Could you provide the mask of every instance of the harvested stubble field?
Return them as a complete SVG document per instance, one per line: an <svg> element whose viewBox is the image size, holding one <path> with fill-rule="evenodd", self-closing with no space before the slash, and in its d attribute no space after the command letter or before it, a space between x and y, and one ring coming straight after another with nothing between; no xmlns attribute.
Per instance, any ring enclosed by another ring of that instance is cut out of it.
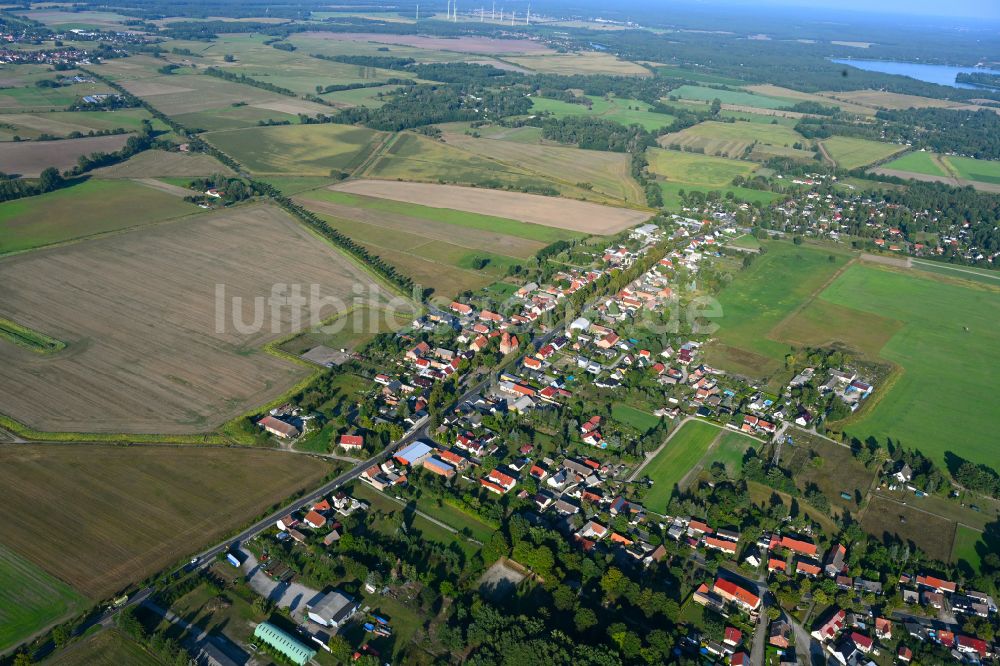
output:
<svg viewBox="0 0 1000 666"><path fill-rule="evenodd" d="M36 178L46 168L55 167L61 171L68 169L76 165L79 156L99 152L113 152L119 150L128 139L129 134L113 135L51 141L39 141L6 143L0 151L0 172Z"/></svg>
<svg viewBox="0 0 1000 666"><path fill-rule="evenodd" d="M828 106L838 106L843 112L868 116L872 116L876 113L874 108L849 102L842 99L832 100L817 94L803 92L771 84L759 84L755 85L745 86L745 90L762 95L801 101L812 101Z"/></svg>
<svg viewBox="0 0 1000 666"><path fill-rule="evenodd" d="M205 138L253 172L263 174L287 174L327 176L334 170L351 171L362 163L385 134L364 128L332 124L312 124L239 129L208 133Z"/></svg>
<svg viewBox="0 0 1000 666"><path fill-rule="evenodd" d="M549 145L542 145L488 138L473 138L462 133L450 132L444 136L448 144L492 160L496 160L542 177L551 178L557 177L570 185L589 183L594 191L604 194L611 199L645 206L645 195L631 175L629 158L626 154Z"/></svg>
<svg viewBox="0 0 1000 666"><path fill-rule="evenodd" d="M33 139L44 133L56 136L66 136L74 132L88 133L92 130L109 130L119 128L138 131L144 119L152 120L155 128L159 130L167 129L165 125L155 120L142 108L132 108L114 111L29 113L13 113L0 115L0 140L11 140L15 134L23 139Z"/></svg>
<svg viewBox="0 0 1000 666"><path fill-rule="evenodd" d="M297 491L307 489L336 469L325 461L251 449L47 444L4 447L0 452L0 478L5 491L0 510L0 542L94 600L105 599L127 586L209 545ZM39 507L52 507L59 512L58 525L42 531L24 517L38 514ZM67 556L66 547L72 544L72 556Z"/></svg>
<svg viewBox="0 0 1000 666"><path fill-rule="evenodd" d="M306 39L319 39L350 42L374 42L384 44L406 46L423 49L478 54L553 54L552 50L540 42L526 39L494 39L486 37L465 36L455 38L397 34L372 33L303 32L297 36Z"/></svg>
<svg viewBox="0 0 1000 666"><path fill-rule="evenodd" d="M428 206L471 212L515 219L530 223L589 234L610 235L644 222L651 215L647 212L539 195L446 185L369 180L356 180L337 185L336 190L367 196L385 198Z"/></svg>
<svg viewBox="0 0 1000 666"><path fill-rule="evenodd" d="M216 174L233 175L233 171L213 157L203 153L187 153L156 150L146 150L121 163L96 170L94 175L109 178L146 178L210 176Z"/></svg>
<svg viewBox="0 0 1000 666"><path fill-rule="evenodd" d="M65 350L45 357L6 343L0 349L0 403L3 413L35 429L44 431L172 434L205 432L255 406L268 402L310 375L308 369L260 350L270 340L292 333L290 307L281 307L275 315L266 303L274 284L301 284L306 298L313 283L322 297L339 297L350 303L352 285L370 286L372 278L334 248L320 240L274 206L244 206L66 246L15 256L0 263L0 316L68 343ZM233 296L243 298L237 317L242 317L243 333L233 323ZM217 314L216 285L226 285L226 302ZM302 326L307 326L314 303L303 307ZM330 306L319 308L321 318L332 317L336 310ZM254 327L254 298L259 298L258 327Z"/></svg>
<svg viewBox="0 0 1000 666"><path fill-rule="evenodd" d="M312 115L329 112L329 107L206 75L184 74L164 76L148 76L140 79L119 81L129 92L148 101L165 114L176 117L185 124L198 125L187 121L193 118L200 118L200 112L233 110L240 111L242 107L233 108L232 104L245 104L254 109L268 111L264 115L278 118L282 115L305 113Z"/></svg>

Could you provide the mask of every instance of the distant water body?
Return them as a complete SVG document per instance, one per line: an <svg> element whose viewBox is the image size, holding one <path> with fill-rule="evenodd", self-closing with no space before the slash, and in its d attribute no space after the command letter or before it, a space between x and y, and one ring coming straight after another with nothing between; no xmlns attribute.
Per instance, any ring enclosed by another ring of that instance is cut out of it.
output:
<svg viewBox="0 0 1000 666"><path fill-rule="evenodd" d="M872 60L840 59L832 59L834 63L849 65L864 70L904 76L931 83L958 88L971 89L981 89L980 86L956 82L957 73L986 73L1000 75L1000 70L981 68L923 64L919 63Z"/></svg>

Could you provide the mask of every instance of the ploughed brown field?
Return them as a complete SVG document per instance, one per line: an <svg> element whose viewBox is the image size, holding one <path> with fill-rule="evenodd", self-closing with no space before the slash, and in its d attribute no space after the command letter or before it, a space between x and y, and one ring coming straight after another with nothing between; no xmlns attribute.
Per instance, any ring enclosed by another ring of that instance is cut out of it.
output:
<svg viewBox="0 0 1000 666"><path fill-rule="evenodd" d="M94 600L106 599L127 586L190 556L220 540L291 495L313 487L335 468L325 460L264 450L159 446L115 446L76 444L11 445L0 449L0 483L4 489L4 501L0 503L0 542Z"/></svg>
<svg viewBox="0 0 1000 666"><path fill-rule="evenodd" d="M69 169L76 165L79 156L99 152L114 152L123 147L130 134L113 135L46 141L5 142L0 150L0 172L28 177L37 177L45 168L54 167L61 171Z"/></svg>
<svg viewBox="0 0 1000 666"><path fill-rule="evenodd" d="M271 308L269 301L274 283L301 284L306 298L315 282L322 297L339 297L350 308L354 285L370 286L371 276L276 207L264 204L243 206L74 244L15 256L0 262L0 316L67 343L65 350L45 356L0 340L0 412L38 430L55 432L153 433L176 434L205 432L279 396L309 374L309 369L261 350L266 342L292 334L290 307ZM224 285L227 296L218 329L216 298L217 285ZM233 322L233 296L241 297L242 333ZM261 298L261 326L254 328L254 298ZM308 327L312 308L308 303L302 308L302 326ZM323 319L337 313L331 305L316 307Z"/></svg>
<svg viewBox="0 0 1000 666"><path fill-rule="evenodd" d="M352 180L330 188L359 195L385 198L439 208L444 208L508 218L541 225L591 234L610 235L641 223L650 217L650 213L641 211L561 198L514 192L438 184L374 180Z"/></svg>

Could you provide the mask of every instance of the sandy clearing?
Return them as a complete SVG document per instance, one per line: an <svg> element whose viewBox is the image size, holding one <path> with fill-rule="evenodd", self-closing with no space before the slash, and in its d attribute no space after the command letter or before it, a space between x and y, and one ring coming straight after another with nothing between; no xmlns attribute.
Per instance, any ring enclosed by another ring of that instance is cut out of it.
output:
<svg viewBox="0 0 1000 666"><path fill-rule="evenodd" d="M484 37L461 37L457 38L433 37L417 35L400 35L377 33L302 32L297 37L357 42L374 42L426 49L467 53L496 54L551 54L556 52L539 42L525 39L496 39Z"/></svg>
<svg viewBox="0 0 1000 666"><path fill-rule="evenodd" d="M332 186L331 189L367 196L386 198L440 208L445 208L508 218L541 225L593 234L608 235L641 223L651 216L646 212L560 198L531 194L448 185L376 180L355 180Z"/></svg>
<svg viewBox="0 0 1000 666"><path fill-rule="evenodd" d="M47 167L56 167L61 171L71 168L77 164L77 158L81 155L88 155L95 152L111 152L119 150L126 142L131 134L112 135L50 141L27 141L14 143L6 142L0 152L0 172L31 177L37 176Z"/></svg>
<svg viewBox="0 0 1000 666"><path fill-rule="evenodd" d="M46 358L0 340L0 411L38 430L79 432L204 433L253 407L273 399L309 374L309 369L260 351L265 343L293 332L290 307L279 307L275 313L267 304L275 284L300 284L306 297L315 283L321 296L345 298L348 306L353 285L371 286L370 276L274 206L264 204L238 207L65 246L13 256L0 262L0 315L68 343L67 349ZM221 330L217 325L217 285L225 285ZM324 318L336 314L334 307L305 305L303 323L314 307ZM254 299L259 299L259 327L250 326L255 320ZM233 322L233 309L246 325L242 330Z"/></svg>

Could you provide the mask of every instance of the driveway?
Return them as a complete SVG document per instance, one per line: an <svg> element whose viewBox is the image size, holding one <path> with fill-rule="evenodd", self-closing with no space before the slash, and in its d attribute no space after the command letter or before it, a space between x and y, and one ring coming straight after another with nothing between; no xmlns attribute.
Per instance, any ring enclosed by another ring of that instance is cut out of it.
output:
<svg viewBox="0 0 1000 666"><path fill-rule="evenodd" d="M253 590L281 608L288 608L293 615L304 613L305 606L310 605L323 596L321 592L295 582L288 583L277 582L270 578L253 555L245 550L240 550L245 558L243 566L247 572L245 578Z"/></svg>

